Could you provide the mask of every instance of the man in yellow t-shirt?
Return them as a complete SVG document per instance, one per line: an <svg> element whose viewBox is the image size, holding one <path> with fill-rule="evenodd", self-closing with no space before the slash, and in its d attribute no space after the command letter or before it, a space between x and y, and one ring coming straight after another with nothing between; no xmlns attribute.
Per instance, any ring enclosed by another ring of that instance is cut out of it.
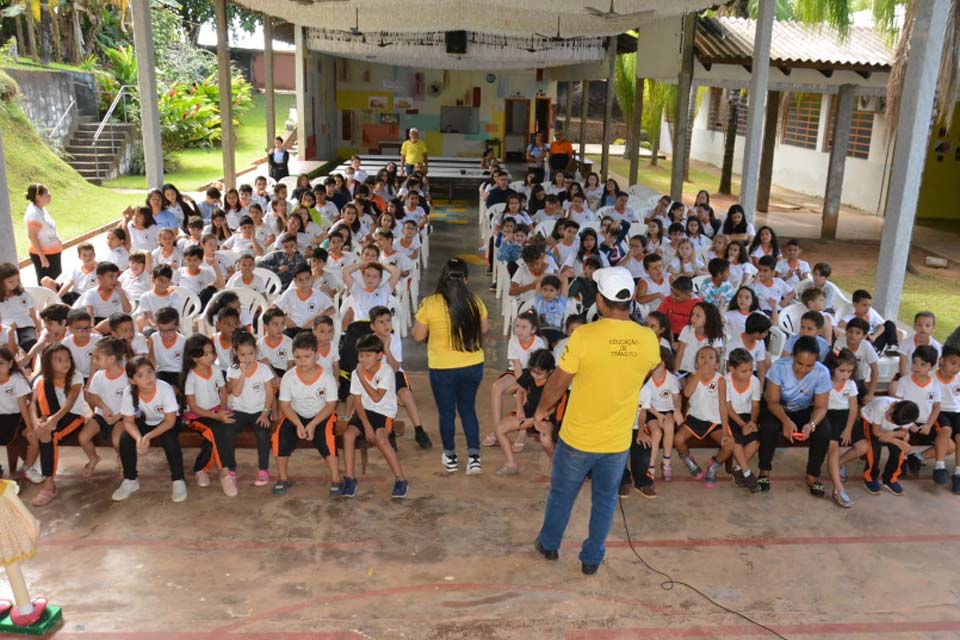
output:
<svg viewBox="0 0 960 640"><path fill-rule="evenodd" d="M424 141L420 139L419 129L411 128L408 134L409 139L405 141L401 147L401 161L406 175L411 175L416 165L421 164L426 165L428 161L428 154L427 147Z"/></svg>
<svg viewBox="0 0 960 640"><path fill-rule="evenodd" d="M597 571L605 553L604 543L612 524L619 489L630 449L640 390L645 380L660 361L658 340L653 331L632 321L629 312L635 286L630 272L621 266L598 269L593 276L598 286L597 303L602 319L576 329L569 338L557 368L548 380L535 415L537 430L550 429L549 417L566 389L571 389L553 460L551 482L542 529L535 544L536 549L548 560L555 560L574 503L587 474L591 474L592 505L588 538L584 541L580 555L583 573L590 576Z"/></svg>

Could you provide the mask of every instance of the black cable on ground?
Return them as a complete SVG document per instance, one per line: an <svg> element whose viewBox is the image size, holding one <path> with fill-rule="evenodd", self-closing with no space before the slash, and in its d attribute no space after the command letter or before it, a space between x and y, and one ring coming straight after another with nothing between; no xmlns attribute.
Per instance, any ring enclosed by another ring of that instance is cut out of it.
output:
<svg viewBox="0 0 960 640"><path fill-rule="evenodd" d="M675 580L668 574L655 568L642 558L634 546L628 525L622 497L618 502L629 547L640 563L648 570L664 578L664 582L660 583L660 587L665 590L670 591L677 585L685 587L716 607L728 613L732 614L782 640L788 640L787 638L771 628L751 618L745 614L721 604L700 590L688 583Z"/></svg>

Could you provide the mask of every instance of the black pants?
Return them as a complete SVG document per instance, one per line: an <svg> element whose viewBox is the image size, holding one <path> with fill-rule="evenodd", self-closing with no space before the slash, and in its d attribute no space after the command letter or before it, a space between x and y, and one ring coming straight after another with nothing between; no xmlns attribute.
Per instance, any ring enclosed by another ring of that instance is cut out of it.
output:
<svg viewBox="0 0 960 640"><path fill-rule="evenodd" d="M871 342L877 352L882 354L886 348L898 346L899 340L896 324L890 320L884 321L884 332L875 340Z"/></svg>
<svg viewBox="0 0 960 640"><path fill-rule="evenodd" d="M17 339L17 343L24 352L29 352L37 342L37 336L35 326L28 326L26 327L19 327L16 329Z"/></svg>
<svg viewBox="0 0 960 640"><path fill-rule="evenodd" d="M545 167L541 164L537 166L528 166L527 170L527 174L534 174L535 178L534 179L536 184L540 184L544 181L545 175Z"/></svg>
<svg viewBox="0 0 960 640"><path fill-rule="evenodd" d="M75 290L73 291L69 291L63 294L61 297L62 302L67 305L71 306L80 298L81 294Z"/></svg>
<svg viewBox="0 0 960 640"><path fill-rule="evenodd" d="M839 441L849 415L849 410L828 410L826 419L819 425L810 436L806 474L813 477L818 478L821 472L823 463L826 457L831 441Z"/></svg>
<svg viewBox="0 0 960 640"><path fill-rule="evenodd" d="M213 435L214 443L211 443L205 438L193 468L194 473L205 469L208 465L214 452L214 444L221 467L236 471L235 440L240 428L236 422L229 424L206 418L192 420L193 423L199 423L208 429Z"/></svg>
<svg viewBox="0 0 960 640"><path fill-rule="evenodd" d="M631 445L629 455L629 464L625 467L621 484L632 484L637 488L642 488L653 484L653 480L647 473L651 458L652 449L637 443L634 435Z"/></svg>
<svg viewBox="0 0 960 640"><path fill-rule="evenodd" d="M12 446L18 439L23 429L24 425L22 414L18 412L10 414L0 414L0 446Z"/></svg>
<svg viewBox="0 0 960 640"><path fill-rule="evenodd" d="M772 460L781 436L783 426L779 420L765 405L760 416L759 430L760 434L759 461L759 471L768 471L772 470ZM813 408L810 407L796 411L787 411L786 415L800 428L809 422L811 417Z"/></svg>
<svg viewBox="0 0 960 640"><path fill-rule="evenodd" d="M252 429L256 440L258 459L258 469L266 472L269 468L269 462L271 455L271 429L261 427L257 422L261 414L259 413L247 413L234 411L233 416L236 421L233 426L235 426L238 433L248 426Z"/></svg>
<svg viewBox="0 0 960 640"><path fill-rule="evenodd" d="M178 394L178 395L182 393L180 387L180 375L178 372L162 371L157 371L157 378L171 385Z"/></svg>
<svg viewBox="0 0 960 640"><path fill-rule="evenodd" d="M50 442L39 442L39 449L42 475L46 478L53 477L56 471L58 460L58 445L60 440L83 426L84 421L82 417L73 413L68 413L58 421Z"/></svg>
<svg viewBox="0 0 960 640"><path fill-rule="evenodd" d="M885 483L898 481L901 473L905 455L904 451L894 444L881 442L873 433L871 429L864 429L870 446L867 453L867 470L865 476L867 481L881 480ZM881 476L880 471L880 460L883 448L887 449L888 457Z"/></svg>
<svg viewBox="0 0 960 640"><path fill-rule="evenodd" d="M43 277L49 277L54 280L62 274L61 253L52 254L46 256L50 266L46 268L41 268L40 256L31 252L30 257L35 269L37 276L37 283L39 284Z"/></svg>
<svg viewBox="0 0 960 640"><path fill-rule="evenodd" d="M179 441L181 427L179 420L172 428L154 440L163 448L171 474L171 481L184 481L184 468L182 451ZM124 479L131 480L136 480L138 476L137 466L138 458L136 441L124 430L119 441L119 449ZM142 418L136 421L139 432L143 435L150 433L155 427L148 425Z"/></svg>

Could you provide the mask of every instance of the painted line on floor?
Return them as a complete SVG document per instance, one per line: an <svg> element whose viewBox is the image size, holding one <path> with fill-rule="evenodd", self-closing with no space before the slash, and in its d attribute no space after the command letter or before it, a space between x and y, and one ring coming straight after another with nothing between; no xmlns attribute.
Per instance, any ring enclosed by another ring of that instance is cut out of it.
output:
<svg viewBox="0 0 960 640"><path fill-rule="evenodd" d="M633 545L637 548L676 548L685 549L719 547L803 546L864 545L894 544L901 545L960 543L960 535L950 534L932 534L928 535L897 535L821 536L768 537L711 538L697 539L666 539L634 540ZM629 542L622 540L607 540L606 547L616 549L629 548ZM571 541L562 544L560 548L574 550L581 548L580 543Z"/></svg>
<svg viewBox="0 0 960 640"><path fill-rule="evenodd" d="M184 632L167 632L159 631L153 632L126 631L122 632L63 632L55 633L56 640L223 640L223 633L194 631ZM358 632L349 631L341 632L285 632L259 632L233 633L229 635L229 640L352 640L361 639L366 637Z"/></svg>
<svg viewBox="0 0 960 640"><path fill-rule="evenodd" d="M88 538L79 537L75 538L40 538L39 545L47 547L66 547L70 548L91 547L177 549L188 551L208 551L212 552L246 550L260 550L267 551L279 549L301 550L378 550L383 545L377 541L358 541L328 542L309 540L269 539L243 540L180 540L135 538L125 539Z"/></svg>
<svg viewBox="0 0 960 640"><path fill-rule="evenodd" d="M827 635L930 633L942 632L947 633L960 631L960 621L910 621L908 622L870 622L787 624L768 623L770 627L779 633L788 636L811 636L820 637ZM702 638L758 636L771 637L768 631L752 625L698 625L681 628L657 627L644 627L617 629L597 629L572 632L565 635L565 640L622 640L654 638L658 639L675 638Z"/></svg>
<svg viewBox="0 0 960 640"><path fill-rule="evenodd" d="M483 592L487 591L561 594L619 604L636 608L641 608L666 615L673 615L675 608L651 605L636 599L592 593L586 593L582 590L566 589L543 585L463 583L443 582L346 593L331 597L311 599L260 613L216 629L210 633L224 635L234 639L236 630L254 623L334 604L374 598L431 592Z"/></svg>

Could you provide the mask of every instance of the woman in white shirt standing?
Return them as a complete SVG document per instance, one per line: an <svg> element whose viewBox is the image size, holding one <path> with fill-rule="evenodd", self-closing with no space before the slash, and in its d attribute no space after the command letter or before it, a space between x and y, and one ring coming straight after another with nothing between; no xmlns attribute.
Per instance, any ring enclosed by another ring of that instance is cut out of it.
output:
<svg viewBox="0 0 960 640"><path fill-rule="evenodd" d="M24 216L29 242L29 252L36 271L38 283L45 277L55 279L62 273L61 258L62 246L57 231L55 222L46 210L51 201L51 195L48 187L39 183L29 184L26 194L26 198L29 202Z"/></svg>

